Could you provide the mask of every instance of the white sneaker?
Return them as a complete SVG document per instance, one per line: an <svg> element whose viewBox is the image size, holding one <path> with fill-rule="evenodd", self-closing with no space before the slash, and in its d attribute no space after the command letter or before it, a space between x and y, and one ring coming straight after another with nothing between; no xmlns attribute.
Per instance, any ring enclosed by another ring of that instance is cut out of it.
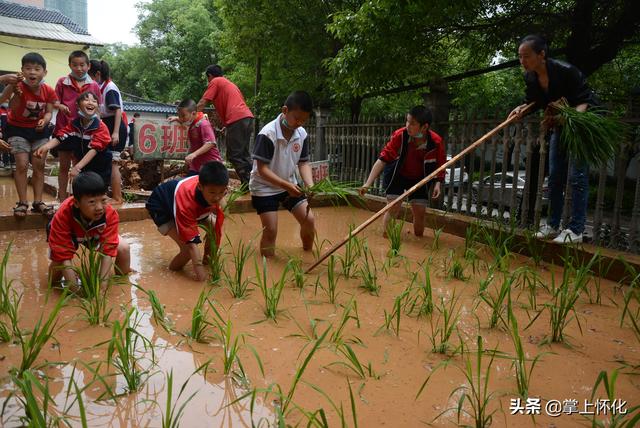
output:
<svg viewBox="0 0 640 428"><path fill-rule="evenodd" d="M545 224L541 226L537 233L535 235L536 238L541 239L545 239L558 234L559 230L545 223Z"/></svg>
<svg viewBox="0 0 640 428"><path fill-rule="evenodd" d="M563 229L560 233L552 242L560 244L571 243L579 243L583 242L583 234L575 234L572 230L568 229Z"/></svg>

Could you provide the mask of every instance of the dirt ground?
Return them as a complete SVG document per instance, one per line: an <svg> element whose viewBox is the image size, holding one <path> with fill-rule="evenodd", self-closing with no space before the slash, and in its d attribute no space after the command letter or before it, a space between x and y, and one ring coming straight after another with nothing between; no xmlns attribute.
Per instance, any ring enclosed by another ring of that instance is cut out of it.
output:
<svg viewBox="0 0 640 428"><path fill-rule="evenodd" d="M140 315L137 329L153 343L155 364L151 364L151 352L140 350L141 364L150 369L150 377L139 392L114 399L96 401L105 389L99 382L91 384L91 368L100 363L106 374L106 346L95 345L110 339L110 326L90 327L81 317L75 299L61 311L56 339L47 345L36 363L57 362L40 371L50 377L49 386L57 411L77 417L79 409L67 392L72 376L80 387L91 385L82 393L91 426L159 426L168 390L165 379L171 369L174 375L174 402L180 387L196 369L210 360L208 373L193 375L178 403L195 394L187 404L181 427L251 426L250 399L234 401L252 388L264 389L278 383L286 395L314 340L331 326L333 334L351 298L357 302L359 325L352 319L345 324L343 336L363 366L370 366L363 379L342 364L346 359L327 338L311 359L292 398L293 406L312 411L324 407L330 426L341 426L337 413L328 398L344 411L347 426L353 426L349 389L353 391L358 426L423 427L426 423L447 427L456 423L455 406L462 393L454 389L468 385L461 370L468 359L475 365L477 336L481 335L485 349L497 349L505 354L494 359L488 376L489 412L495 411L492 426L526 426L565 427L590 425L585 417L578 414L551 417L544 414L546 401L577 399L579 411L590 397L598 374L628 365L617 378L615 397L627 401L627 408L640 404L640 385L637 366L640 362L639 340L628 325L620 326L623 294L615 283L601 280L602 304L590 304L584 292L576 306L577 318L567 325L568 344L542 344L550 332L548 311L544 312L525 330L537 312L530 309L527 292L512 288L512 305L527 358L542 354L532 376L529 396L542 398L541 416L510 415L510 400L518 397L512 359L514 345L506 328L488 328L489 307L478 298L479 283L487 277L486 263L479 263L477 273L464 261L466 281L449 279L446 271L454 259L462 260L464 238L443 234L438 238L439 248L434 249L435 234L428 228L424 238L414 237L408 224L404 226L400 256L385 264L390 243L381 237L381 222L371 226L363 235L375 258L381 289L377 297L360 288L361 278L338 278L336 304L328 303L326 263L307 276L302 292L287 282L276 321L265 321L263 295L254 285L247 299L234 299L224 285L212 288L212 301L223 317L231 319L234 335L242 334L261 359L264 376L249 346L239 353L246 375L245 383L223 375L221 343L215 340L208 344L194 343L180 333L189 330L192 309L204 285L192 280L190 265L182 272L170 272L166 266L178 249L169 238L161 237L150 220L121 224L121 235L131 243L134 273L128 279L144 289L156 291L177 331L169 334L151 320L152 309L145 294L125 281L110 289L111 321L123 317L124 307L135 308ZM20 323L31 326L43 311L47 313L60 293L47 291L47 247L43 231L3 233L0 237L0 249L14 241L7 272L23 295ZM401 313L399 334L384 328L385 313L392 314L396 297L403 292L424 261L428 261L435 302L459 298L460 317L451 343L456 347L462 342L467 353L448 356L432 353L431 337L442 321L437 310L430 316L416 317ZM278 255L267 262L269 283L278 279L287 261L299 256L308 267L315 256L300 249L297 224L288 212L279 211ZM350 224L361 224L370 213L350 208L315 208L320 245L325 249L346 235ZM257 214L231 214L225 224L225 269L233 274L231 253L242 241L256 248L260 229ZM20 361L20 348L11 344L0 344L1 395L6 398L14 388L7 372ZM562 278L562 267L546 265L535 267L530 259L515 255L509 262L508 273L525 264L534 268L548 287ZM252 419L256 423L262 418L273 419L276 396L258 393ZM15 397L8 400L0 425L15 427L22 412ZM542 287L537 292L539 310L551 297ZM255 254L248 263L244 275L255 278ZM287 422L305 421L298 410L289 413ZM478 246L480 257L489 263L492 259L485 247ZM426 377L433 375L419 398L415 398ZM112 381L115 390L122 390L123 379ZM491 357L483 356L483 375ZM448 360L447 368L434 369ZM495 295L494 283L488 289Z"/></svg>

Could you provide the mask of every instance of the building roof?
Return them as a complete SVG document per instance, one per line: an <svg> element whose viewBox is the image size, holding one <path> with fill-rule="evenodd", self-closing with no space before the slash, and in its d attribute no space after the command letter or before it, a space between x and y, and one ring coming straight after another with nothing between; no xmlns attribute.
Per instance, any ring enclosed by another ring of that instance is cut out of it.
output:
<svg viewBox="0 0 640 428"><path fill-rule="evenodd" d="M69 18L58 11L39 8L31 6L25 6L0 0L0 34L3 34L30 38L96 45L102 44L99 40L91 36L87 30L77 24Z"/></svg>
<svg viewBox="0 0 640 428"><path fill-rule="evenodd" d="M157 103L135 102L123 101L124 110L127 112L155 113L160 114L176 114L178 108L174 105Z"/></svg>

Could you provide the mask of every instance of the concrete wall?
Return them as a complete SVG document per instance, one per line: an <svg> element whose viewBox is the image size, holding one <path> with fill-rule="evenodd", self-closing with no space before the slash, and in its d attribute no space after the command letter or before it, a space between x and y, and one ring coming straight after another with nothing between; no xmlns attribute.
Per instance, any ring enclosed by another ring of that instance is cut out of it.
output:
<svg viewBox="0 0 640 428"><path fill-rule="evenodd" d="M11 72L16 72L20 70L21 66L21 59L27 52L37 52L44 56L47 63L47 69L48 73L44 81L54 87L58 78L69 74L68 59L68 55L74 50L82 50L84 45L60 42L48 41L0 35L0 71Z"/></svg>

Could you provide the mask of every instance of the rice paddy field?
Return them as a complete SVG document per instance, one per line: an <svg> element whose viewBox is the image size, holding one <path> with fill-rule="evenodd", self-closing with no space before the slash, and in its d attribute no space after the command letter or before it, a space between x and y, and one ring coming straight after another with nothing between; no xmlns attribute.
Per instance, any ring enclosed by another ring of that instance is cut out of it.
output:
<svg viewBox="0 0 640 428"><path fill-rule="evenodd" d="M218 256L212 257L210 284L194 282L190 265L182 272L170 272L166 266L177 250L171 240L160 235L150 220L121 224L121 234L131 243L134 274L114 280L108 289L86 289L84 297L64 295L60 290L49 290L47 283L47 246L43 230L1 233L0 248L7 250L0 274L0 376L1 426L181 427L265 427L272 426L391 427L448 426L634 426L639 418L640 392L640 273L630 268L623 285L593 276L600 259L578 265L568 251L563 265L549 265L534 252L532 258L515 254L509 232L490 239L481 227L469 227L466 239L427 228L424 237L414 237L411 225L398 222L384 239L379 221L309 274L302 273L317 257L372 213L348 207L315 208L318 242L313 254L301 251L297 224L288 213L280 211L277 257L264 261L256 255L260 221L255 213L231 214L225 223L225 237ZM87 284L91 284L91 256L83 258Z"/></svg>

